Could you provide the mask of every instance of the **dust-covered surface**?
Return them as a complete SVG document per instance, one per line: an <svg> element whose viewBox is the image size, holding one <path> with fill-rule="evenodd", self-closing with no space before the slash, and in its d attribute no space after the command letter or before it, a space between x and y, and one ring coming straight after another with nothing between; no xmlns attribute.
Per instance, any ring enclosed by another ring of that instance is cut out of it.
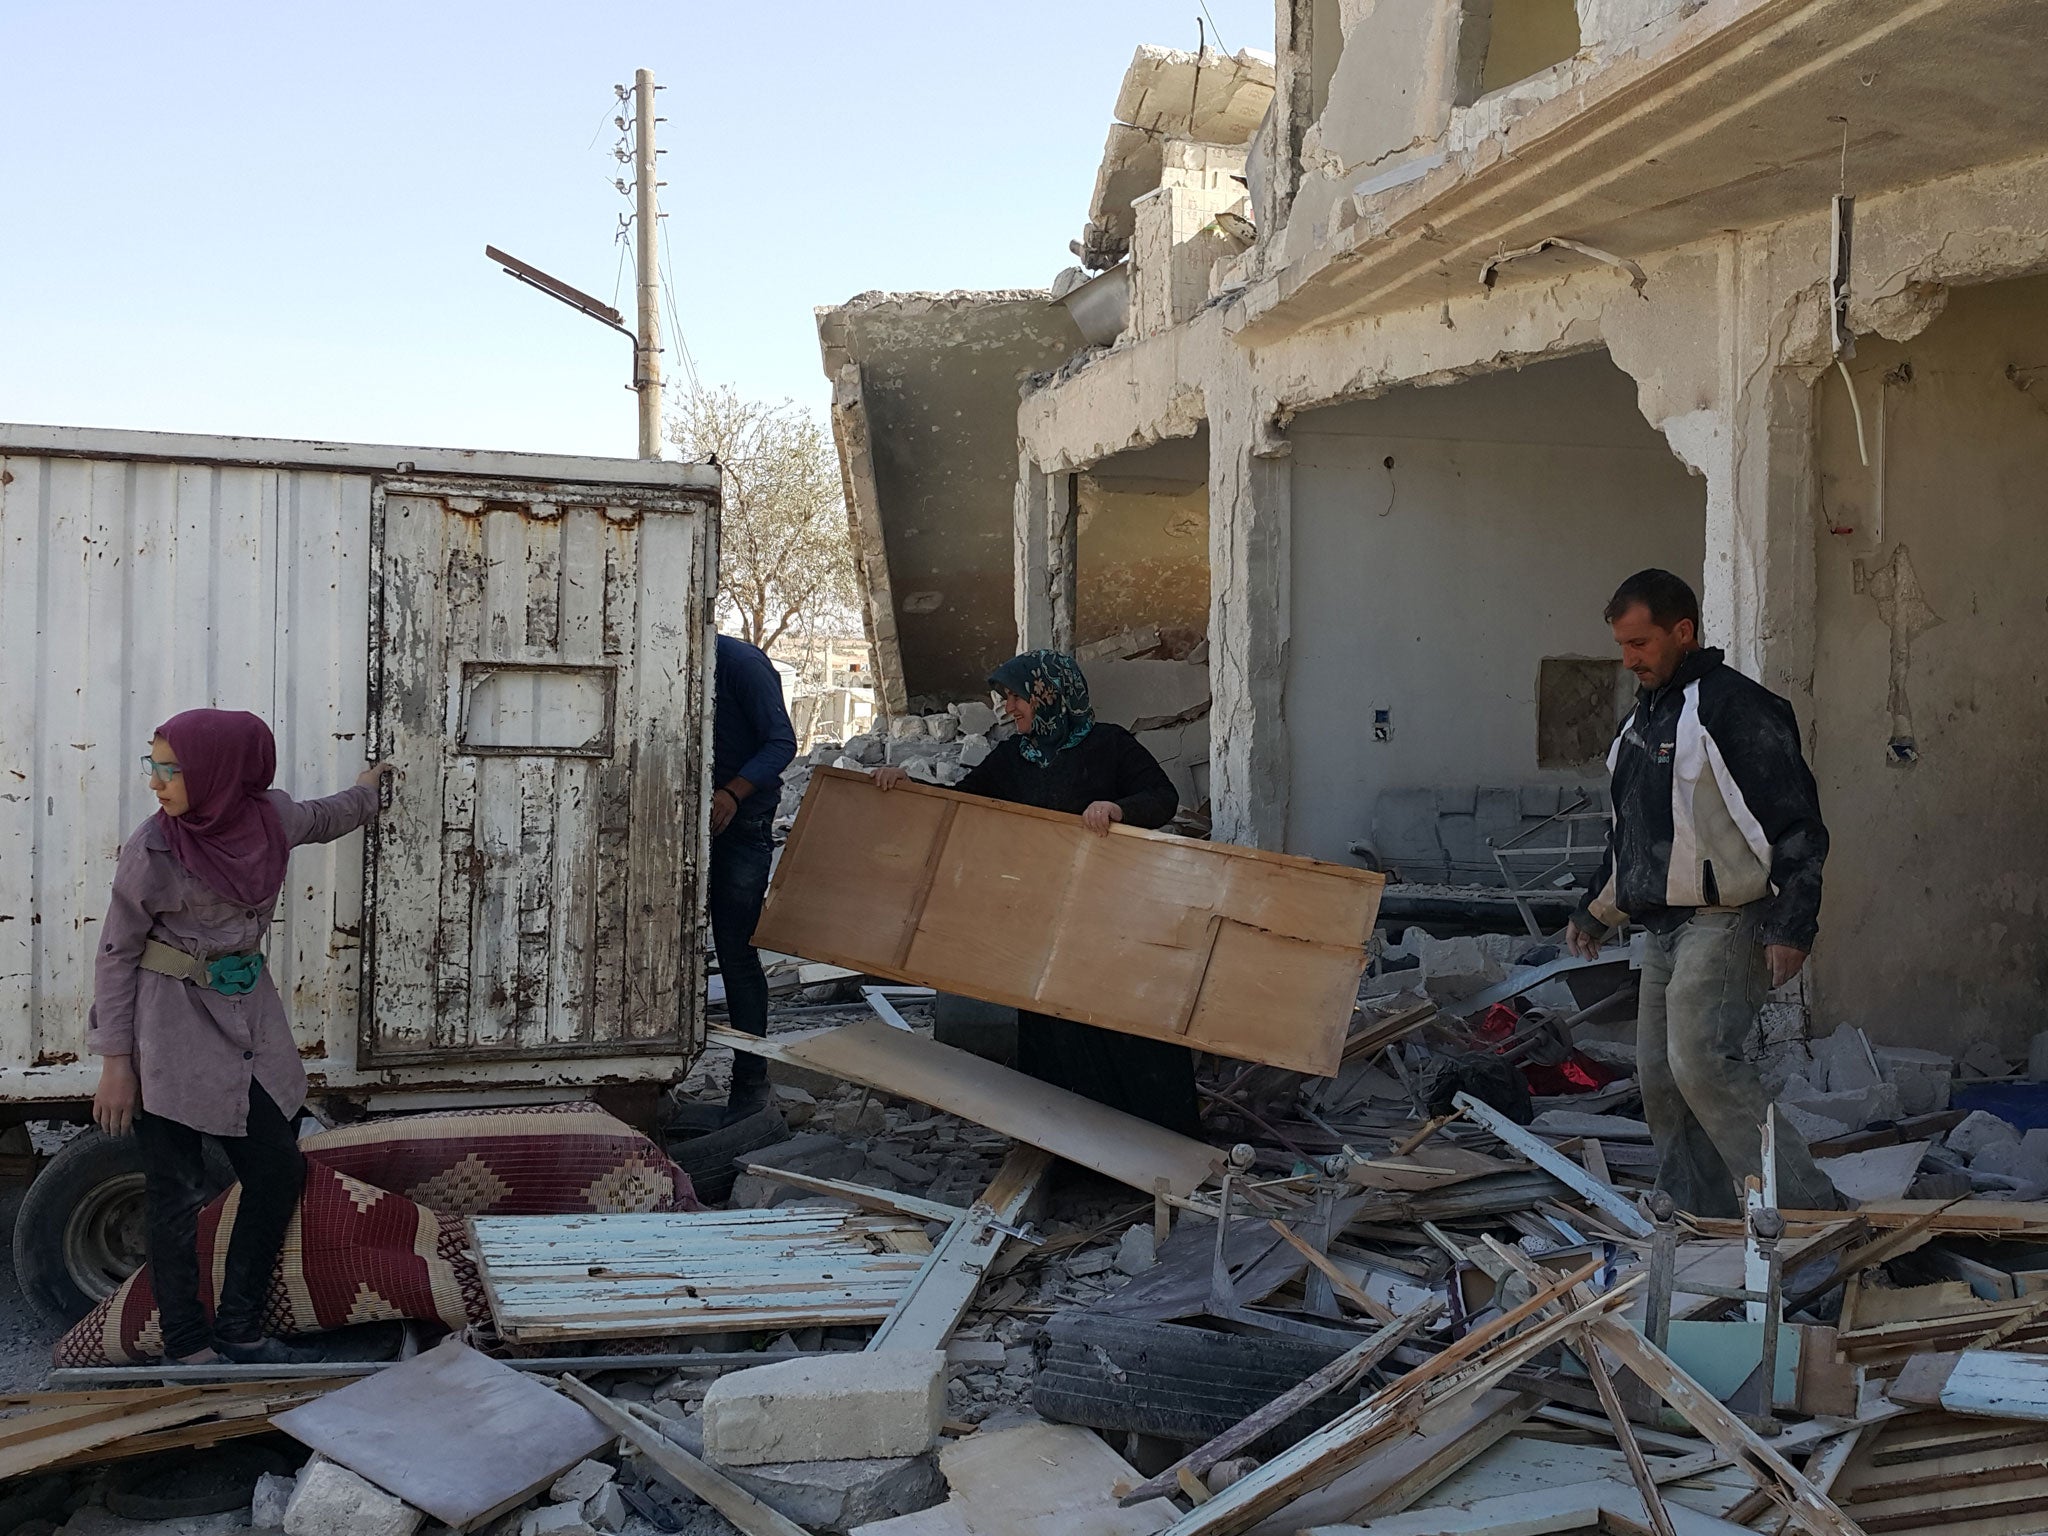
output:
<svg viewBox="0 0 2048 1536"><path fill-rule="evenodd" d="M50 1365L50 1350L62 1331L46 1323L23 1294L13 1270L12 1242L15 1220L27 1185L19 1184L0 1189L0 1231L6 1239L0 1246L0 1392L15 1392L39 1388Z"/></svg>

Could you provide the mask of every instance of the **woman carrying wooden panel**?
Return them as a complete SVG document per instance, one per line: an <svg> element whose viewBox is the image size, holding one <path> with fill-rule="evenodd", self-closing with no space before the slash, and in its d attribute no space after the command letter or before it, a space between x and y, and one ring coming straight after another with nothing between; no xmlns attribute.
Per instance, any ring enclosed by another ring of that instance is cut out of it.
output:
<svg viewBox="0 0 2048 1536"><path fill-rule="evenodd" d="M964 793L1079 816L1091 830L1106 837L1114 824L1157 829L1172 818L1179 802L1175 786L1150 752L1125 728L1094 719L1086 681L1071 655L1038 649L1001 664L987 678L997 702L1016 730L954 787ZM1199 1135L1193 1056L1187 1047L1024 1011L1019 1016L1019 1068L1034 1077L1189 1136ZM908 777L899 766L883 766L873 774L879 788L892 789Z"/></svg>

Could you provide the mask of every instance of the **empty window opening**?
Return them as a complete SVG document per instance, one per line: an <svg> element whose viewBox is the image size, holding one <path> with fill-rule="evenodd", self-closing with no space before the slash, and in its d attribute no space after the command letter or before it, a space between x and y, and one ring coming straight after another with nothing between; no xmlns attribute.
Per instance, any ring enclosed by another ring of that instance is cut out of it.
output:
<svg viewBox="0 0 2048 1536"><path fill-rule="evenodd" d="M1581 42L1576 0L1465 0L1459 45L1460 103L1465 104L1542 72L1578 53Z"/></svg>

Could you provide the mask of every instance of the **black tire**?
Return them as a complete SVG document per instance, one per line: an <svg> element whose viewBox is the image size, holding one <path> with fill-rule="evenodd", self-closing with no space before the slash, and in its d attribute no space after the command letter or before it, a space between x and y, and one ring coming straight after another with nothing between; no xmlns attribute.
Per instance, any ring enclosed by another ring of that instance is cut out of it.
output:
<svg viewBox="0 0 2048 1536"><path fill-rule="evenodd" d="M697 1199L708 1204L721 1204L729 1198L739 1171L736 1159L789 1139L791 1134L779 1111L765 1109L726 1126L669 1145L669 1156L689 1174Z"/></svg>
<svg viewBox="0 0 2048 1536"><path fill-rule="evenodd" d="M30 1185L18 1209L12 1243L13 1262L19 1286L35 1308L51 1325L68 1327L121 1284L147 1257L143 1214L143 1170L139 1143L134 1136L110 1137L89 1128L64 1145ZM211 1142L206 1145L210 1197L232 1183L232 1172Z"/></svg>
<svg viewBox="0 0 2048 1536"><path fill-rule="evenodd" d="M1135 1432L1191 1444L1203 1443L1245 1419L1339 1355L1342 1349L1294 1339L1230 1335L1175 1323L1160 1323L1074 1312L1053 1318L1040 1336L1032 1402L1042 1418L1113 1432ZM1359 1400L1355 1386L1329 1395L1300 1412L1259 1443L1261 1449L1288 1444L1313 1431Z"/></svg>

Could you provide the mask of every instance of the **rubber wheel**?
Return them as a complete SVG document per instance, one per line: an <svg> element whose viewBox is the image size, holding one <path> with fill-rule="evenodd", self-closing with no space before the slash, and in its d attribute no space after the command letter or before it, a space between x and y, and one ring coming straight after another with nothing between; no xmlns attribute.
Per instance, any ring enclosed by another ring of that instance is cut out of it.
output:
<svg viewBox="0 0 2048 1536"><path fill-rule="evenodd" d="M204 1449L172 1452L118 1464L108 1473L103 1499L109 1513L127 1520L151 1522L192 1518L248 1508L261 1475L287 1476L293 1473L296 1465L275 1447L241 1442Z"/></svg>
<svg viewBox="0 0 2048 1536"><path fill-rule="evenodd" d="M120 1286L147 1258L143 1199L144 1179L139 1141L133 1136L109 1137L92 1128L69 1140L33 1181L19 1206L11 1245L18 1284L34 1307L50 1324L67 1327ZM232 1172L211 1142L206 1145L209 1198L232 1183Z"/></svg>
<svg viewBox="0 0 2048 1536"><path fill-rule="evenodd" d="M792 1134L779 1112L770 1107L721 1128L669 1144L670 1157L688 1173L697 1199L708 1204L721 1204L729 1198L739 1171L736 1159L789 1139Z"/></svg>

